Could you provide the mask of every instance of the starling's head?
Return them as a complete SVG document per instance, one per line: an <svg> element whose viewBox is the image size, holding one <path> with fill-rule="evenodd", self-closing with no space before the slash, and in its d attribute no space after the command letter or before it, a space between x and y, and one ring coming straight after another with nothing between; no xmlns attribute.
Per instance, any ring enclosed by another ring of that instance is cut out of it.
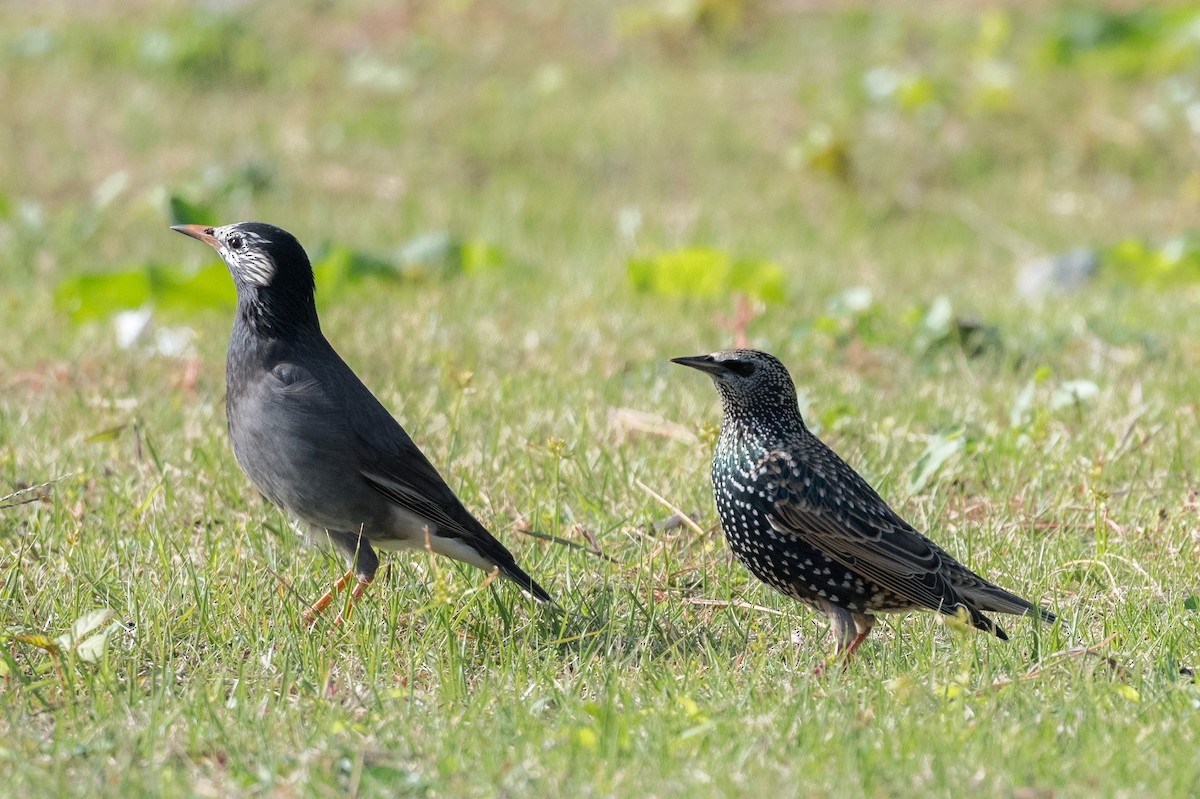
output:
<svg viewBox="0 0 1200 799"><path fill-rule="evenodd" d="M237 289L239 311L245 319L261 330L284 336L287 330L319 330L314 298L314 277L308 257L295 237L286 231L272 225L255 222L242 222L219 227L208 227L200 225L177 225L172 229L212 246L225 262Z"/></svg>
<svg viewBox="0 0 1200 799"><path fill-rule="evenodd" d="M225 262L240 293L246 290L271 290L296 294L311 293L313 289L313 276L308 257L299 243L290 233L275 226L256 222L242 222L219 227L209 227L198 225L179 225L171 228L212 246Z"/></svg>
<svg viewBox="0 0 1200 799"><path fill-rule="evenodd" d="M727 412L756 414L776 411L790 416L798 413L795 387L787 370L779 360L764 352L748 349L737 349L717 352L708 355L673 358L672 362L694 368L706 373L713 379Z"/></svg>

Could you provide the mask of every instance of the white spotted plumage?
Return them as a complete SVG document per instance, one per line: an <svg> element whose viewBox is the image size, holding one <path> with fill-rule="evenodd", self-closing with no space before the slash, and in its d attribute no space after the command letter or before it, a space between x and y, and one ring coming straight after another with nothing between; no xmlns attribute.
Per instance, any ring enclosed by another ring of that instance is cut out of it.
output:
<svg viewBox="0 0 1200 799"><path fill-rule="evenodd" d="M1055 617L976 575L900 518L853 469L807 430L798 408L795 388L785 367L771 355L753 350L733 350L674 361L710 374L722 399L723 419L712 465L714 495L724 534L737 559L768 585L827 614L840 648L850 652L864 639L874 622L873 613L926 608L950 614L965 610L974 626L1005 638L1005 633L981 612L1039 613L1049 622Z"/></svg>

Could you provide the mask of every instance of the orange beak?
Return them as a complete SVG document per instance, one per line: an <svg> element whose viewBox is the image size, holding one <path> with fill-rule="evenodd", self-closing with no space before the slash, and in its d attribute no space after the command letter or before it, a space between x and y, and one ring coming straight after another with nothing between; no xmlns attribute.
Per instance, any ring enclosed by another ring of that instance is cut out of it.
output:
<svg viewBox="0 0 1200 799"><path fill-rule="evenodd" d="M171 229L175 231L191 237L216 248L218 243L213 234L214 228L201 225L174 225Z"/></svg>

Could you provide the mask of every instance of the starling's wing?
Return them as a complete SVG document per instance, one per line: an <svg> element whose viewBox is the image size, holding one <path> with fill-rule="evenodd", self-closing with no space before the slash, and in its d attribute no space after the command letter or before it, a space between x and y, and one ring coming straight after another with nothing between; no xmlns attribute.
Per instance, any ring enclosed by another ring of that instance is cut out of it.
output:
<svg viewBox="0 0 1200 799"><path fill-rule="evenodd" d="M530 592L541 601L551 601L548 593L517 565L511 553L465 508L434 467L399 424L346 367L352 377L354 389L348 393L347 404L360 473L370 487L403 509L431 522L440 536L459 539L496 566L502 574Z"/></svg>
<svg viewBox="0 0 1200 799"><path fill-rule="evenodd" d="M959 607L966 608L975 627L994 632L995 626L963 599L946 577L945 567L954 560L900 518L859 475L823 444L809 448L803 460L783 451L770 451L757 466L757 481L769 504L768 519L779 533L796 536L877 586L921 606L951 614Z"/></svg>
<svg viewBox="0 0 1200 799"><path fill-rule="evenodd" d="M337 397L336 402L346 438L361 476L373 489L404 509L436 525L439 533L461 538L475 546L475 538L492 538L462 505L438 472L395 419L328 344L322 341L320 351L309 356L308 362L318 382Z"/></svg>
<svg viewBox="0 0 1200 799"><path fill-rule="evenodd" d="M361 434L357 434L362 476L372 488L397 505L435 524L438 536L460 539L498 568L503 575L527 590L541 602L551 602L549 594L518 566L510 552L466 510L434 468L402 429L403 441L397 435L391 438L402 445L398 448L381 449Z"/></svg>
<svg viewBox="0 0 1200 799"><path fill-rule="evenodd" d="M404 509L435 524L439 533L470 540L476 536L478 523L469 514L420 450L409 440L402 449L381 449L356 431L361 474L374 489Z"/></svg>

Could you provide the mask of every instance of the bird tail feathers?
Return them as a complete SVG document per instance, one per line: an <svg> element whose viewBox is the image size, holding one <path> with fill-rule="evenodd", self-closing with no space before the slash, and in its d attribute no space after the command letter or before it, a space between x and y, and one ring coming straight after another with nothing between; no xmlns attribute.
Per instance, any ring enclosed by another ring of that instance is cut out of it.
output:
<svg viewBox="0 0 1200 799"><path fill-rule="evenodd" d="M504 577L530 593L538 602L547 603L553 602L550 595L522 569L517 565L512 555L493 537L481 526L478 533L471 537L435 535L427 537L426 546L433 552L444 555L487 571L497 570Z"/></svg>
<svg viewBox="0 0 1200 799"><path fill-rule="evenodd" d="M1055 614L1043 608L1034 605L1022 598L995 585L988 584L972 589L960 589L960 593L969 601L983 611L1006 613L1021 615L1037 615L1047 623L1053 623L1056 619Z"/></svg>
<svg viewBox="0 0 1200 799"><path fill-rule="evenodd" d="M550 594L522 569L514 563L509 565L498 565L501 575L532 595L539 603L548 604L553 604L553 600Z"/></svg>
<svg viewBox="0 0 1200 799"><path fill-rule="evenodd" d="M950 610L942 612L952 615L957 615L965 612L967 619L973 627L982 631L991 633L1001 640L1008 641L1008 635L998 624L988 617L983 615L977 608L964 605L960 605Z"/></svg>

